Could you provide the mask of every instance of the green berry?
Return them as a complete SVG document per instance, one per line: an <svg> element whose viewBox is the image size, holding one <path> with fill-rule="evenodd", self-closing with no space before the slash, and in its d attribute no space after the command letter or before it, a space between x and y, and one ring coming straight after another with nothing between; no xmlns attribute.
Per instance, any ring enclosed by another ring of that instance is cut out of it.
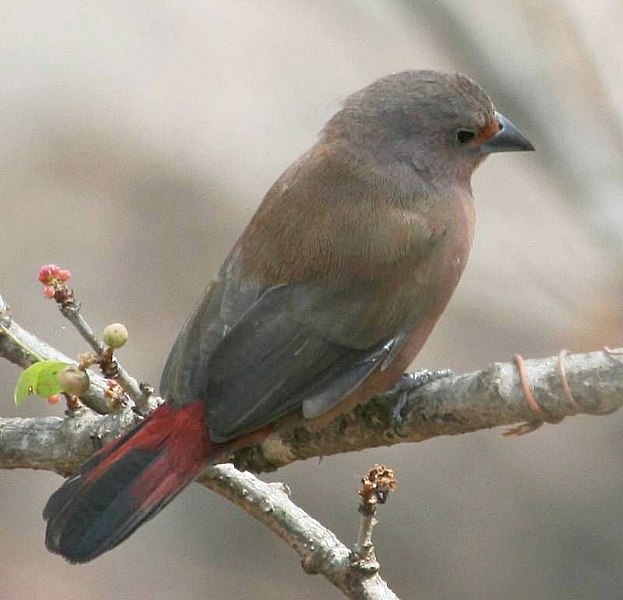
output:
<svg viewBox="0 0 623 600"><path fill-rule="evenodd" d="M103 340L105 344L111 348L116 349L121 348L127 341L129 336L127 328L122 323L113 323L106 327L103 332Z"/></svg>

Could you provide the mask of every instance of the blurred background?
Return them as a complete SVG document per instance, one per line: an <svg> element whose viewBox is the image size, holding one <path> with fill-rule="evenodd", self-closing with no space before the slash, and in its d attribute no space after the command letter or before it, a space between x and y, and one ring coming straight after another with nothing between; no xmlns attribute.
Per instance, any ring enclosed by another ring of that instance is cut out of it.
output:
<svg viewBox="0 0 623 600"><path fill-rule="evenodd" d="M388 72L426 67L467 72L484 86L498 105L534 142L536 153L491 156L472 181L480 219L472 257L458 290L416 366L472 370L519 352L528 357L551 356L564 347L581 352L623 344L623 176L622 6L619 0L487 0L389 1L166 1L103 2L4 0L0 6L0 158L0 285L17 321L72 356L84 348L43 295L36 276L40 264L54 262L70 269L87 317L98 329L120 319L131 329L131 342L120 357L135 376L155 383L169 348L187 314L277 175L314 142L317 132L346 95ZM340 456L293 465L269 477L290 484L294 500L350 544L358 528L355 489L368 466L381 461L398 470L399 491L383 509L375 540L383 575L401 599L621 599L623 586L622 444L623 413L604 418L577 417L519 439L503 440L498 430ZM0 598L15 599L342 598L325 580L304 575L295 554L251 518L200 486L193 486L122 546L88 566L72 567L44 550L41 511L47 497L62 481L52 473L0 471ZM34 399L16 410L11 394L19 370L0 362L1 416L61 414L62 409Z"/></svg>

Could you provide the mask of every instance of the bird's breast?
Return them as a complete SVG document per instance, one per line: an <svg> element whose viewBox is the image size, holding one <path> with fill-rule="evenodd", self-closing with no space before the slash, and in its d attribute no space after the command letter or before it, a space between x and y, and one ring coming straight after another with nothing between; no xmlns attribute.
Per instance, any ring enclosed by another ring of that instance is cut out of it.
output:
<svg viewBox="0 0 623 600"><path fill-rule="evenodd" d="M420 207L413 217L405 219L402 228L411 231L408 236L404 231L399 235L408 241L403 246L403 253L396 251L396 267L391 270L387 287L388 310L393 314L392 321L402 323L401 327L409 327L425 319L437 319L447 304L459 281L465 267L473 240L475 212L471 194L457 194L447 198L439 198L432 200L428 206Z"/></svg>

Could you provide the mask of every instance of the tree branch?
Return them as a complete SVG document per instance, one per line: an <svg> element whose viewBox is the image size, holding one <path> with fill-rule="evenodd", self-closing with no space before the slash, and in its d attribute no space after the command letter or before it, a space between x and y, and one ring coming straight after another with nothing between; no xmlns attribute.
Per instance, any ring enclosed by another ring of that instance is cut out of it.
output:
<svg viewBox="0 0 623 600"><path fill-rule="evenodd" d="M235 458L235 465L258 472L273 470L297 460L407 442L418 442L444 435L455 435L505 425L535 422L535 415L526 401L515 363L495 363L489 367L475 372L438 379L424 386L406 390L407 400L400 429L396 428L394 416L403 390L393 390L371 400L318 431L310 431L299 422L280 427L260 445L238 452ZM566 379L574 404L566 395L558 357L529 360L525 364L534 395L548 421L555 422L576 414L603 415L616 411L623 403L623 365L615 351L603 351L585 354L569 354L564 361Z"/></svg>
<svg viewBox="0 0 623 600"><path fill-rule="evenodd" d="M378 564L362 561L329 530L316 521L290 500L288 490L283 484L271 484L263 482L249 473L240 472L230 463L209 468L199 481L234 503L274 532L302 557L302 568L309 574L322 574L348 597L359 600L399 600L378 574Z"/></svg>

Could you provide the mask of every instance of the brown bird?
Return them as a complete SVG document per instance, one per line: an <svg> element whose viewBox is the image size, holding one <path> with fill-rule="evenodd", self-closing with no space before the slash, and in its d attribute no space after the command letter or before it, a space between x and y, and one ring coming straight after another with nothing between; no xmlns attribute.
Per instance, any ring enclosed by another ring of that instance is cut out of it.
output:
<svg viewBox="0 0 623 600"><path fill-rule="evenodd" d="M270 431L284 416L295 415L311 424L324 422L393 385L418 353L445 307L462 274L473 239L474 210L470 179L475 169L491 152L533 150L532 145L493 105L486 93L467 76L429 71L408 71L384 77L349 97L323 129L316 144L288 168L267 193L259 209L190 316L173 347L161 378L161 391L168 402L123 437L104 447L52 496L45 510L48 548L74 562L86 562L118 544L164 506L208 465L217 462L233 450Z"/></svg>

